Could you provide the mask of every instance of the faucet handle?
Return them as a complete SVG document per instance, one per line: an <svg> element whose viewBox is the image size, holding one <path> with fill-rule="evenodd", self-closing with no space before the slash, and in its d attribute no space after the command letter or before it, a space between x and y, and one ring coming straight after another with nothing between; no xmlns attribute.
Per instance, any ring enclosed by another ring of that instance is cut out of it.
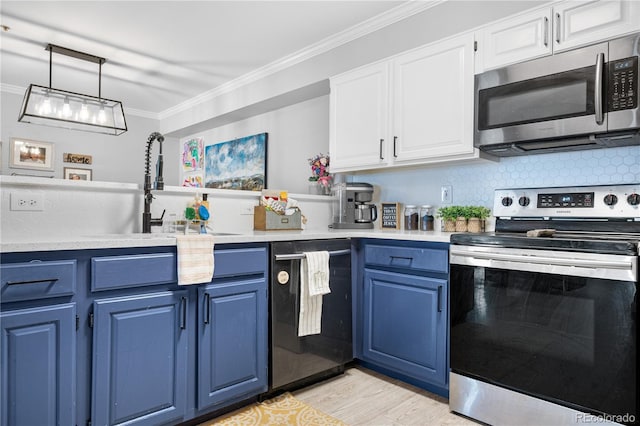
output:
<svg viewBox="0 0 640 426"><path fill-rule="evenodd" d="M163 218L165 214L166 210L167 209L163 210L161 217L157 218L151 218L150 221L150 225L153 226L162 226L163 224Z"/></svg>

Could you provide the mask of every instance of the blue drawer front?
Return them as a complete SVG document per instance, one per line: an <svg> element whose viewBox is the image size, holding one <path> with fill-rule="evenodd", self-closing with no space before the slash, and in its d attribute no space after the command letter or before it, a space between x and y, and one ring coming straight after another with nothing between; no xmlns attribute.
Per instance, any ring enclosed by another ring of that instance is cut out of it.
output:
<svg viewBox="0 0 640 426"><path fill-rule="evenodd" d="M262 247L258 248L234 249L225 250L227 249L216 250L214 255L215 265L213 279L231 276L248 275L258 274L265 275L267 266L267 259L266 248Z"/></svg>
<svg viewBox="0 0 640 426"><path fill-rule="evenodd" d="M76 260L65 260L63 261L34 261L26 263L5 264L0 267L0 273L2 285L0 298L2 303L73 295L76 290Z"/></svg>
<svg viewBox="0 0 640 426"><path fill-rule="evenodd" d="M151 254L97 257L91 259L91 291L99 291L130 287L177 282L177 262L175 253L154 253Z"/></svg>
<svg viewBox="0 0 640 426"><path fill-rule="evenodd" d="M390 246L376 245L372 245L365 246L365 263L368 265L375 265L382 266L444 273L448 272L448 250Z"/></svg>

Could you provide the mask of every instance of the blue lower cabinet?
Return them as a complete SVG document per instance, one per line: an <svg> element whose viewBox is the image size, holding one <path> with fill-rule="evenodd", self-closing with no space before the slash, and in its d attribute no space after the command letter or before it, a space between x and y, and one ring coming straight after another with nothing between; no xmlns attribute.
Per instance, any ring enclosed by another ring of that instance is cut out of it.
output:
<svg viewBox="0 0 640 426"><path fill-rule="evenodd" d="M372 269L364 269L362 355L363 359L420 380L444 387L447 382L447 305L447 280Z"/></svg>
<svg viewBox="0 0 640 426"><path fill-rule="evenodd" d="M197 409L202 410L232 400L256 395L267 390L267 345L268 333L266 282L264 277L235 280L224 283L214 283L198 288L198 374Z"/></svg>
<svg viewBox="0 0 640 426"><path fill-rule="evenodd" d="M98 300L94 302L92 406L92 425L155 425L176 422L184 418L187 407L187 365L188 359L187 290L161 292Z"/></svg>
<svg viewBox="0 0 640 426"><path fill-rule="evenodd" d="M42 307L5 311L0 314L0 322L2 331L1 350L1 385L0 394L2 394L1 419L1 426L18 425L74 425L76 421L76 309L75 302Z"/></svg>

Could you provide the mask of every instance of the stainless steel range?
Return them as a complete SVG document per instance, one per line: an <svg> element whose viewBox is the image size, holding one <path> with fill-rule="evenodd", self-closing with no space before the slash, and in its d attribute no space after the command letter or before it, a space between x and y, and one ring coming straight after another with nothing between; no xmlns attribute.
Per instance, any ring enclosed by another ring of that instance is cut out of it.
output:
<svg viewBox="0 0 640 426"><path fill-rule="evenodd" d="M496 217L496 231L492 233L452 235L450 250L451 277L450 352L451 356L450 409L489 424L542 424L611 423L634 424L638 423L637 326L638 256L640 237L640 184L603 186L496 190L493 212Z"/></svg>

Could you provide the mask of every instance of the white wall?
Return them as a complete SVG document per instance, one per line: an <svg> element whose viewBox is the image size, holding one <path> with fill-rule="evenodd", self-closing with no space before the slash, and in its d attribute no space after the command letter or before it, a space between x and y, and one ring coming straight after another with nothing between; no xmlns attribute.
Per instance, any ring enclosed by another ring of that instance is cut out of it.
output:
<svg viewBox="0 0 640 426"><path fill-rule="evenodd" d="M268 132L267 155L267 187L271 189L281 189L299 193L307 193L308 185L308 178L311 172L307 159L321 152L328 153L329 149L329 96L323 96L213 129L190 135L179 140L182 143L197 136L203 138L205 146L227 141L242 137L264 132Z"/></svg>
<svg viewBox="0 0 640 426"><path fill-rule="evenodd" d="M2 209L0 216L0 235L2 242L41 241L78 239L77 237L142 232L143 195L139 185L97 182L82 182L55 179L2 176L0 180L0 202ZM215 232L248 233L253 229L253 206L258 205L259 193L250 191L207 190L209 197L211 214L210 227ZM300 194L291 194L291 198L298 200L302 212L307 218L306 230L326 230L331 220L331 203L329 197ZM166 187L164 191L154 192L155 198L152 204L152 217L159 217L166 208L165 218L174 213L179 219L188 204L193 201L196 191L188 188ZM9 208L11 194L18 192L22 197L40 193L44 200L44 211L13 211Z"/></svg>
<svg viewBox="0 0 640 426"><path fill-rule="evenodd" d="M63 167L79 167L92 169L94 181L103 181L142 184L144 179L144 161L147 137L159 128L158 120L133 115L125 113L128 131L119 136L115 136L84 132L18 122L17 118L21 107L23 96L3 91L0 103L0 120L2 148L2 160L0 167L3 175L18 174L26 174L63 179ZM9 168L10 141L13 137L54 143L54 172L25 169ZM164 176L167 183L177 185L179 176L177 167L178 143L176 138L167 138L163 148L165 157L171 165L165 168ZM94 163L85 167L62 162L64 152L91 155ZM154 166L158 148L155 143L152 150Z"/></svg>

